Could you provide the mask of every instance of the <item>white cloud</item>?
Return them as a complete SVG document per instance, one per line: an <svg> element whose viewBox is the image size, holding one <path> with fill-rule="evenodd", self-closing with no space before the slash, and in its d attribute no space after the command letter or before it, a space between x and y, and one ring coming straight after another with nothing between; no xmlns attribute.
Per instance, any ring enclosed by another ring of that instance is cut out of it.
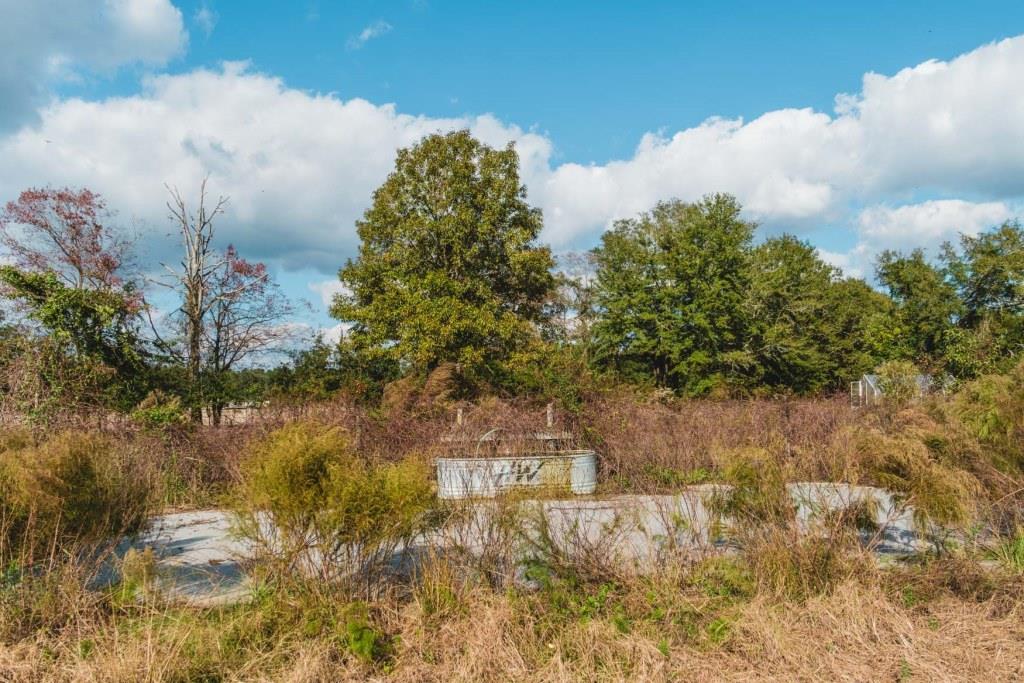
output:
<svg viewBox="0 0 1024 683"><path fill-rule="evenodd" d="M855 175L855 166L845 152L846 142L841 125L837 129L828 116L805 109L773 111L745 124L739 120L711 119L696 127L681 131L668 138L652 134L644 136L631 160L588 166L568 163L554 170L541 190L542 202L548 210L547 225L550 238L557 244L567 244L618 218L630 216L649 208L659 200L674 197L694 199L713 191L731 192L739 197L753 217L783 220L819 217L832 210L841 193L835 185Z"/></svg>
<svg viewBox="0 0 1024 683"><path fill-rule="evenodd" d="M193 16L193 21L205 35L207 38L211 35L219 19L219 15L204 2L196 11Z"/></svg>
<svg viewBox="0 0 1024 683"><path fill-rule="evenodd" d="M328 309L333 303L334 296L338 294L349 293L351 291L336 278L322 281L312 282L308 283L308 288L319 295L325 309Z"/></svg>
<svg viewBox="0 0 1024 683"><path fill-rule="evenodd" d="M873 73L865 75L861 94L838 96L834 116L802 108L771 111L751 121L713 119L670 136L645 135L631 159L590 166L567 164L553 171L540 193L547 212L549 236L556 243L567 243L592 233L595 227L651 206L656 200L674 196L691 199L715 190L736 193L754 218L800 227L805 221L841 218L851 202L897 199L912 193L969 193L997 199L1024 195L1024 86L1024 36L984 46L948 62L930 61L888 77Z"/></svg>
<svg viewBox="0 0 1024 683"><path fill-rule="evenodd" d="M862 266L861 260L856 251L849 253L843 253L817 248L816 250L820 258L827 263L839 269L844 276L860 278L865 276L865 272Z"/></svg>
<svg viewBox="0 0 1024 683"><path fill-rule="evenodd" d="M366 43L391 31L393 27L387 22L382 20L378 20L367 26L357 35L352 37L347 41L346 45L349 50L357 50L363 47Z"/></svg>
<svg viewBox="0 0 1024 683"><path fill-rule="evenodd" d="M319 329L319 333L322 337L323 341L328 344L337 344L352 326L351 323L339 323L330 327L322 328Z"/></svg>
<svg viewBox="0 0 1024 683"><path fill-rule="evenodd" d="M0 139L0 197L11 197L26 186L49 184L89 186L104 195L126 221L137 218L161 232L167 232L164 182L178 186L188 199L208 173L212 193L231 196L220 226L221 240L235 244L246 257L275 261L287 268L317 267L323 272L333 272L355 249L354 223L393 166L396 151L431 133L467 127L490 144L503 144L512 139L521 141L524 167L547 168L548 141L490 117L440 119L399 114L393 105L374 105L362 99L345 100L286 88L280 80L250 72L244 64L232 63L217 71L198 70L184 75L147 77L140 95L94 102L70 99L43 109L41 124Z"/></svg>
<svg viewBox="0 0 1024 683"><path fill-rule="evenodd" d="M0 43L3 47L3 58L0 62L0 130L11 128L32 118L37 107L48 99L48 87L58 81L76 78L83 72L102 73L133 63L161 65L180 53L187 41L180 11L167 0L3 0L0 4Z"/></svg>
<svg viewBox="0 0 1024 683"><path fill-rule="evenodd" d="M848 276L867 277L873 273L875 260L881 251L888 249L907 251L919 247L925 248L929 257L937 257L939 246L944 242L955 242L960 234L975 235L989 228L996 226L1018 214L1014 207L1004 202L974 202L952 199L945 199L893 206L882 204L870 206L861 210L857 215L853 225L857 239L856 245L845 254L817 249L823 260L838 267Z"/></svg>
<svg viewBox="0 0 1024 683"><path fill-rule="evenodd" d="M853 252L829 256L845 268L865 270L864 262L879 248L915 244L932 246L959 230L977 230L1000 221L1024 196L1024 58L1024 36L981 47L949 62L930 61L888 77L869 73L859 94L838 96L833 115L801 108L772 111L749 121L715 118L673 134L645 134L630 158L599 165L553 164L553 141L490 116L437 118L399 113L395 106L300 91L236 62L219 69L145 78L139 94L93 102L71 99L54 102L40 111L40 122L0 139L0 197L10 197L24 187L38 184L87 185L100 192L127 217L136 217L164 230L164 181L191 192L208 173L213 191L232 196L221 234L250 257L274 261L289 269L311 267L330 273L356 251L354 224L393 165L396 150L434 132L467 127L491 146L516 141L530 200L545 211L544 239L558 249L590 245L615 218L631 216L668 197L694 199L711 191L735 193L753 218L798 232L822 225L848 225L860 241Z"/></svg>
<svg viewBox="0 0 1024 683"><path fill-rule="evenodd" d="M858 232L865 245L895 248L907 248L922 245L935 245L955 238L960 233L975 235L1010 218L1014 213L1005 202L974 203L961 200L932 200L916 204L903 205L895 208L883 205L870 207L862 211L857 218Z"/></svg>

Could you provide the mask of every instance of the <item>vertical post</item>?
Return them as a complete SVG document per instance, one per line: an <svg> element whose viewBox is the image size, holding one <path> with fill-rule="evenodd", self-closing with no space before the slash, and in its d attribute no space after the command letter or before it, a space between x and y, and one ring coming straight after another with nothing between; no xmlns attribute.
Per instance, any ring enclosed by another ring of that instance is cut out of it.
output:
<svg viewBox="0 0 1024 683"><path fill-rule="evenodd" d="M463 423L463 407L458 407L456 415L456 425L461 426Z"/></svg>
<svg viewBox="0 0 1024 683"><path fill-rule="evenodd" d="M549 403L546 407L546 424L548 428L553 427L554 417L554 412L553 403Z"/></svg>

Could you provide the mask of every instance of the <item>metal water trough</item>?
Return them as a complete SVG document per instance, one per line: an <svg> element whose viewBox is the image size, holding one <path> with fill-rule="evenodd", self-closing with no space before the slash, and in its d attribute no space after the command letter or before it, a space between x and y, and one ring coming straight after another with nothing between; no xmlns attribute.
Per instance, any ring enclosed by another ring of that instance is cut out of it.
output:
<svg viewBox="0 0 1024 683"><path fill-rule="evenodd" d="M595 492L597 481L597 461L595 452L590 449L552 453L523 454L494 457L438 458L436 462L437 472L438 497L442 499L456 499L482 497L492 497L511 490L529 488L570 491L577 495L587 495Z"/></svg>
<svg viewBox="0 0 1024 683"><path fill-rule="evenodd" d="M549 404L546 411L547 430L510 433L502 428L495 428L474 439L462 432L442 437L442 441L453 445L464 452L474 451L473 457L441 457L436 459L438 497L444 499L487 498L516 489L544 489L550 492L570 492L577 495L589 495L595 491L597 482L597 459L594 451L573 448L571 434L554 429L554 407ZM463 414L460 408L456 418L456 428L463 425Z"/></svg>

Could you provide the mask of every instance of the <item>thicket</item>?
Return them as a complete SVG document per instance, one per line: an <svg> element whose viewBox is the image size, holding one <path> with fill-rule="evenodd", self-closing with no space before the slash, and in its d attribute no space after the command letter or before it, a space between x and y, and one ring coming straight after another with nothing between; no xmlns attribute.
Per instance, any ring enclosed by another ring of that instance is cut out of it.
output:
<svg viewBox="0 0 1024 683"><path fill-rule="evenodd" d="M36 440L31 434L12 432L0 437L0 565L30 569L39 561L62 561L77 549L116 541L120 535L140 529L154 508L155 472L126 444L97 433L67 432Z"/></svg>
<svg viewBox="0 0 1024 683"><path fill-rule="evenodd" d="M194 430L165 415L175 412L154 397L138 426L109 435L84 433L39 439L20 432L5 436L4 459L6 519L34 520L34 571L6 572L0 592L0 670L20 678L130 680L143 670L160 680L379 678L399 680L452 680L671 678L682 673L740 677L755 670L780 677L904 675L947 676L1010 672L1024 650L1021 616L1021 412L1024 407L1024 370L977 379L952 395L854 410L844 400L699 401L614 390L590 396L577 413L556 412L556 425L603 452L603 492L672 492L693 483L729 483L733 488L719 500L725 544L662 559L641 575L617 562L609 548L568 535L540 534L528 506L515 499L500 501L491 516L436 503L426 462L441 434L479 434L486 424L527 431L547 424L542 406L493 399L474 410L464 405L462 426L453 425L451 404L413 399L388 412L373 412L353 401L276 408L255 425ZM186 474L182 462L192 462L195 491L233 503L264 545L251 570L256 578L249 601L230 607L196 609L174 605L145 590L146 567L125 569L132 587L91 588L86 541L138 524L146 506L170 493ZM922 522L958 530L954 536L936 535L933 555L880 567L870 551L876 517L869 505L853 504L803 526L796 518L785 484L822 478L887 486L922 513ZM402 549L420 533L442 528L455 545L402 569ZM514 547L530 548L529 565L517 570L509 552ZM55 542L62 560L47 566Z"/></svg>
<svg viewBox="0 0 1024 683"><path fill-rule="evenodd" d="M0 212L0 237L12 263L0 269L5 320L0 323L0 409L6 419L53 425L91 411L93 421L130 413L154 391L177 398L193 423L204 410L216 422L230 402L319 401L343 394L375 407L444 369L454 376L453 397L474 400L491 395L558 401L568 408L580 408L588 394L620 384L664 390L682 397L820 396L846 390L848 382L887 363L912 363L943 386L1010 371L1019 360L1024 324L1021 295L1024 231L1013 221L947 245L931 260L922 250L878 255L873 281L843 276L808 243L787 235L755 241L756 227L731 195L710 195L696 202L666 201L614 225L590 253L565 255L556 266L549 249L538 243L543 218L527 201L515 148L494 150L463 131L429 136L397 155L395 167L357 224L361 250L339 271L344 290L330 309L349 329L339 344L287 340L280 317L291 311L264 264L249 263L229 248L221 254L212 247L214 219L225 209L223 200L193 216L178 206L182 235L202 234L204 264L194 263L210 294L176 329L154 328L140 277L130 269L130 246L116 230L101 198L86 190L28 190ZM290 353L290 360L273 367L251 361L268 352ZM169 284L189 303L184 280Z"/></svg>

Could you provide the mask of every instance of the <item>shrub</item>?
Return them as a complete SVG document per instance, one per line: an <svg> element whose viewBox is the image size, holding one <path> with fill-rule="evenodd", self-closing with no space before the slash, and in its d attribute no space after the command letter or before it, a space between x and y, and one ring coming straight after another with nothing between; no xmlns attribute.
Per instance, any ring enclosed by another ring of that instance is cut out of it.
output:
<svg viewBox="0 0 1024 683"><path fill-rule="evenodd" d="M25 439L7 440L7 447L0 455L0 527L2 534L0 554L6 560L17 558L28 563L37 558L37 553L77 542L96 543L139 528L145 520L153 499L152 479L131 453L119 448L108 438L88 432L64 432L34 446Z"/></svg>
<svg viewBox="0 0 1024 683"><path fill-rule="evenodd" d="M920 396L921 390L917 378L921 374L919 369L912 363L908 361L889 361L881 365L877 370L879 381L879 387L887 404L898 407L904 406Z"/></svg>
<svg viewBox="0 0 1024 683"><path fill-rule="evenodd" d="M964 385L950 403L950 414L963 424L971 435L984 445L994 464L1003 472L1019 476L1024 468L1024 362L1009 375L994 375L982 377Z"/></svg>
<svg viewBox="0 0 1024 683"><path fill-rule="evenodd" d="M161 431L174 428L184 428L190 424L188 415L178 396L170 396L158 390L153 390L136 407L131 414L132 420L146 429Z"/></svg>
<svg viewBox="0 0 1024 683"><path fill-rule="evenodd" d="M272 432L256 449L250 461L244 465L241 492L242 531L257 541L287 572L301 566L325 578L362 578L394 557L395 549L409 544L429 523L435 500L429 480L429 468L415 458L388 464L375 464L356 456L346 431L309 423L295 423Z"/></svg>
<svg viewBox="0 0 1024 683"><path fill-rule="evenodd" d="M766 451L759 449L743 449L728 455L723 474L725 481L731 486L728 490L718 493L712 501L712 507L738 524L784 523L792 519L795 511L795 505L787 490L785 476L779 460Z"/></svg>
<svg viewBox="0 0 1024 683"><path fill-rule="evenodd" d="M911 426L905 426L890 434L874 429L863 429L850 436L869 481L900 496L914 507L915 523L923 531L928 532L931 525L962 525L970 522L975 513L976 502L981 492L979 482L970 472L955 464L943 461L934 450L937 446L934 433Z"/></svg>

